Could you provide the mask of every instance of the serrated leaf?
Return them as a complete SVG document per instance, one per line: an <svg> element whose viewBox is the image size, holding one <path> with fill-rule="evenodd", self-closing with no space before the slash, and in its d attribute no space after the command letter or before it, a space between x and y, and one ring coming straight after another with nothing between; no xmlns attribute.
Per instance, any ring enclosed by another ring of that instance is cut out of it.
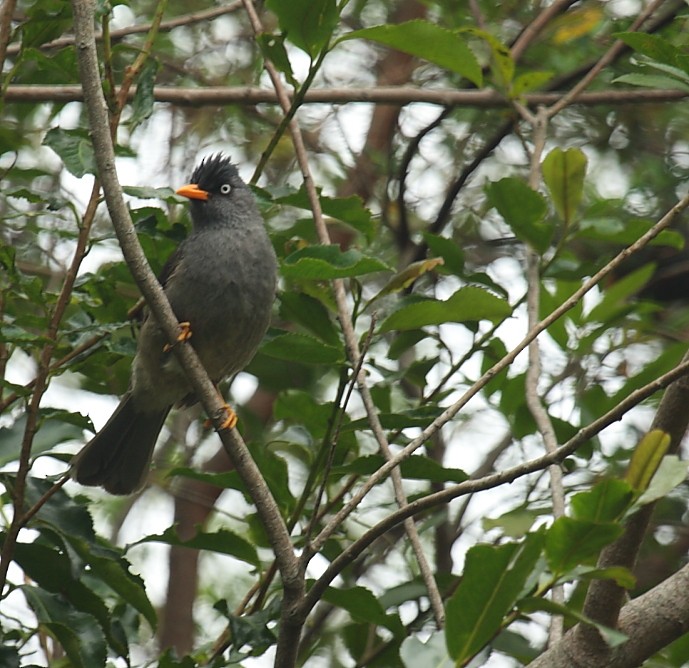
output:
<svg viewBox="0 0 689 668"><path fill-rule="evenodd" d="M515 63L509 47L498 39L490 32L477 28L465 28L460 32L470 34L484 41L489 46L491 55L491 67L494 78L499 88L503 90L509 90L511 86L515 69Z"/></svg>
<svg viewBox="0 0 689 668"><path fill-rule="evenodd" d="M489 320L493 322L498 322L511 315L511 308L506 301L485 289L474 286L466 286L456 291L451 297L446 300L427 299L415 300L404 305L392 314L381 324L380 331L385 332L395 330L406 330L452 322L462 323Z"/></svg>
<svg viewBox="0 0 689 668"><path fill-rule="evenodd" d="M51 128L44 137L43 144L49 147L60 157L68 171L78 178L82 177L87 174L96 174L96 165L93 147L87 132L81 129L65 130L61 128Z"/></svg>
<svg viewBox="0 0 689 668"><path fill-rule="evenodd" d="M482 76L481 67L459 31L448 30L428 21L418 19L398 24L380 25L348 33L340 39L367 39L421 58L465 77L478 87L482 87Z"/></svg>
<svg viewBox="0 0 689 668"><path fill-rule="evenodd" d="M344 360L344 354L342 349L325 343L313 337L299 333L288 332L268 339L261 347L261 353L279 359L311 364L337 364Z"/></svg>
<svg viewBox="0 0 689 668"><path fill-rule="evenodd" d="M518 76L514 79L510 92L512 98L517 98L525 94L538 89L551 80L553 76L553 72L545 71L534 71L525 73Z"/></svg>
<svg viewBox="0 0 689 668"><path fill-rule="evenodd" d="M325 47L339 19L336 0L291 0L287 3L280 0L267 0L266 6L278 17L278 21L288 40L308 54L313 58Z"/></svg>
<svg viewBox="0 0 689 668"><path fill-rule="evenodd" d="M430 250L435 256L440 257L444 260L443 266L439 268L441 273L450 272L459 276L463 275L464 265L464 253L458 244L453 240L426 232L424 232L422 237Z"/></svg>
<svg viewBox="0 0 689 668"><path fill-rule="evenodd" d="M570 148L566 150L555 148L549 152L542 164L542 170L544 181L550 192L556 210L567 228L570 226L581 202L587 163L586 155L578 148Z"/></svg>
<svg viewBox="0 0 689 668"><path fill-rule="evenodd" d="M388 266L378 259L366 256L356 249L342 251L337 244L308 246L298 250L288 256L282 263L281 272L285 278L307 280L328 280L352 277L376 272L389 270Z"/></svg>
<svg viewBox="0 0 689 668"><path fill-rule="evenodd" d="M554 232L554 228L552 224L543 220L547 210L545 199L521 180L513 177L508 177L489 184L486 190L489 201L497 210L519 239L532 245L535 250L542 254L548 248Z"/></svg>
<svg viewBox="0 0 689 668"><path fill-rule="evenodd" d="M78 668L88 668L105 665L106 655L106 643L100 627L91 616L73 609L61 596L47 592L38 587L25 585L19 587L36 616L40 625L51 635L56 637L72 665Z"/></svg>
<svg viewBox="0 0 689 668"><path fill-rule="evenodd" d="M654 60L673 66L677 64L677 59L681 52L673 45L665 39L657 35L639 32L620 32L613 33L613 37L617 38L636 51Z"/></svg>

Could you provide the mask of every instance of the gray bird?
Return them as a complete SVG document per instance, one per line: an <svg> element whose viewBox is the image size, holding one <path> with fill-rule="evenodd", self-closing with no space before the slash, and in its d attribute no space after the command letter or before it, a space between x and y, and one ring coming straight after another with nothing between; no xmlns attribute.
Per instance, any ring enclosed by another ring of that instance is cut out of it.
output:
<svg viewBox="0 0 689 668"><path fill-rule="evenodd" d="M159 278L178 321L188 325L187 337L214 383L243 370L253 356L269 324L276 283L276 258L252 194L228 158L218 154L203 160L193 172L190 183L176 192L190 199L193 230L169 258ZM113 494L130 494L144 485L156 441L171 407L176 404L190 405L195 399L184 373L154 317L148 315L143 322L133 363L130 388L106 424L72 461L72 476L83 485L101 486Z"/></svg>

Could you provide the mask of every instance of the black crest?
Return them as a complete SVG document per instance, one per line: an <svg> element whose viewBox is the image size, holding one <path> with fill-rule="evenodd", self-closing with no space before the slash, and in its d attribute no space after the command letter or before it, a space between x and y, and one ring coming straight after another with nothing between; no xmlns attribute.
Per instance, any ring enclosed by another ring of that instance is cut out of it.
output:
<svg viewBox="0 0 689 668"><path fill-rule="evenodd" d="M211 192L218 190L222 184L234 182L238 177L238 173L236 168L232 163L230 158L225 156L221 153L217 153L206 158L195 168L191 178L191 182L197 185L202 189Z"/></svg>

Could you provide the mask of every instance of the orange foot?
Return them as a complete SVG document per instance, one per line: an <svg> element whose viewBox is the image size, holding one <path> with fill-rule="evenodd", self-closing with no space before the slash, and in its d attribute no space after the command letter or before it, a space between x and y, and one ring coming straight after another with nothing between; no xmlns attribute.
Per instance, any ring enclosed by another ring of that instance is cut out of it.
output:
<svg viewBox="0 0 689 668"><path fill-rule="evenodd" d="M179 323L180 331L174 344L166 343L163 348L163 352L169 352L177 343L184 342L188 341L192 336L192 332L190 322L185 321Z"/></svg>
<svg viewBox="0 0 689 668"><path fill-rule="evenodd" d="M232 407L225 403L223 405L223 409L225 413L225 417L219 428L221 430L234 428L236 426L238 419L236 414ZM204 422L204 428L213 428L213 421L207 418Z"/></svg>
<svg viewBox="0 0 689 668"><path fill-rule="evenodd" d="M225 418L220 426L220 429L231 429L235 427L237 423L238 419L236 414L232 407L225 403L224 406L225 414Z"/></svg>

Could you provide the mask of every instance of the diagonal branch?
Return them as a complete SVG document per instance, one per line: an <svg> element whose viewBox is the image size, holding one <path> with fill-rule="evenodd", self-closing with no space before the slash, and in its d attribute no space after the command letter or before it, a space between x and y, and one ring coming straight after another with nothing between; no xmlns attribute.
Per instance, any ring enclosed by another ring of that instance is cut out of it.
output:
<svg viewBox="0 0 689 668"><path fill-rule="evenodd" d="M93 25L94 11L94 0L73 0L78 63L99 175L111 219L127 264L152 313L171 342L175 341L180 328L163 290L148 264L141 248L125 202L116 172L113 144L110 136L108 112L101 86ZM224 446L251 495L275 553L286 591L299 591L302 582L290 538L275 501L237 430L220 430L224 411L222 403L212 383L191 346L174 346L173 350L188 376L190 383L204 408L212 418Z"/></svg>

